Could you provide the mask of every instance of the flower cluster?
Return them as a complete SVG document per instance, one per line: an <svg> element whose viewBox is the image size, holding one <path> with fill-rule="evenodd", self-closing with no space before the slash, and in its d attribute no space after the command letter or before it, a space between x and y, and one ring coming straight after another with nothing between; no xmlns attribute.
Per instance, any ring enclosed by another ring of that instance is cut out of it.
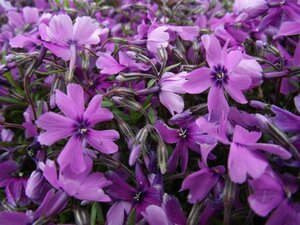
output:
<svg viewBox="0 0 300 225"><path fill-rule="evenodd" d="M300 2L296 0L213 0L178 1L119 0L109 1L87 0L0 0L0 225L44 225L48 224L107 225L173 225L246 224L289 225L300 224L299 168L300 160Z"/></svg>

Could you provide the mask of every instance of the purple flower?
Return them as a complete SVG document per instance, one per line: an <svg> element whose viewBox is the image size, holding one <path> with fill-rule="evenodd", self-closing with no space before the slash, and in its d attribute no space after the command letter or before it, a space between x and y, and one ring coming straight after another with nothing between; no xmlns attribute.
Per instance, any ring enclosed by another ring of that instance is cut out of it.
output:
<svg viewBox="0 0 300 225"><path fill-rule="evenodd" d="M14 27L18 28L22 28L26 25L32 24L33 23L37 23L39 19L39 15L38 10L37 8L29 7L24 7L22 10L22 14L12 10L7 13L7 16L9 20L9 24Z"/></svg>
<svg viewBox="0 0 300 225"><path fill-rule="evenodd" d="M102 188L106 187L112 183L105 178L104 174L99 172L91 173L92 169L92 160L88 156L84 157L86 168L83 172L76 173L71 170L70 166L68 166L63 169L60 168L59 175L57 175L55 161L47 160L46 164L41 164L41 168L43 171L45 177L52 186L58 190L62 190L69 195L81 200L94 201L105 202L109 202L110 198L104 192Z"/></svg>
<svg viewBox="0 0 300 225"><path fill-rule="evenodd" d="M93 147L101 152L108 154L114 153L118 150L118 146L113 142L119 138L118 132L114 130L104 130L100 131L92 129L97 123L111 120L113 117L112 113L107 109L101 108L102 96L100 95L95 95L89 104L86 110L84 108L84 93L82 87L76 84L69 84L67 88L67 95L58 90L56 92L56 104L66 116L63 116L57 113L48 112L39 117L37 122L38 126L46 130L45 132L39 135L38 140L42 145L51 145L59 140L69 137L71 137L60 154L58 160L61 168L64 168L70 164L72 170L79 172L83 172L86 168L83 157L84 139Z"/></svg>
<svg viewBox="0 0 300 225"><path fill-rule="evenodd" d="M176 129L168 127L166 124L159 120L155 125L156 129L158 130L164 141L170 144L176 143L176 146L170 157L168 161L168 172L174 172L178 164L179 158L180 160L181 170L184 171L186 170L188 162L188 157L189 153L188 149L191 149L196 152L200 153L200 144L214 144L214 140L207 135L204 135L200 130L198 126L194 121L190 121L185 123L176 124L180 127Z"/></svg>
<svg viewBox="0 0 300 225"><path fill-rule="evenodd" d="M183 212L180 204L178 200L178 199L173 196L172 196L165 194L163 197L163 202L161 207L156 205L151 205L146 208L145 212L142 213L143 216L150 225L161 224L171 225L173 224L184 225L187 223L186 218Z"/></svg>
<svg viewBox="0 0 300 225"><path fill-rule="evenodd" d="M185 83L185 79L186 73L184 72L178 74L170 73L172 72L168 72L164 73L159 81L160 90L159 95L160 102L169 110L173 116L175 112L178 113L182 112L184 108L184 103L183 98L179 95L177 94L183 94L186 92L182 89L182 85Z"/></svg>
<svg viewBox="0 0 300 225"><path fill-rule="evenodd" d="M249 183L254 192L254 193L249 196L248 199L250 206L258 215L265 217L274 209L276 209L272 214L267 223L267 225L288 224L297 224L300 222L300 218L298 214L289 200L293 194L298 190L298 186L294 177L290 175L285 174L282 181L272 170L268 170L258 178L253 180L249 181Z"/></svg>
<svg viewBox="0 0 300 225"><path fill-rule="evenodd" d="M300 131L300 116L294 114L288 111L274 105L273 106L272 104L271 109L275 114L275 117L273 117L273 120L276 126L277 126L282 130L286 132L297 133ZM300 95L299 95L294 98L294 103L299 113L300 111Z"/></svg>
<svg viewBox="0 0 300 225"><path fill-rule="evenodd" d="M26 213L16 212L12 212L4 211L0 212L0 225L27 225L32 224L36 221L42 218L45 218L57 215L60 212L64 209L67 205L68 196L62 191L59 191L55 193L53 190L49 190L46 195L43 201L38 208L33 214L32 211L27 211Z"/></svg>
<svg viewBox="0 0 300 225"><path fill-rule="evenodd" d="M27 225L32 224L33 221L32 218L24 213L18 212L11 212L4 211L0 212L0 225Z"/></svg>
<svg viewBox="0 0 300 225"><path fill-rule="evenodd" d="M172 225L171 221L168 218L166 214L162 208L158 206L154 205L149 205L151 206L148 206L143 214L144 217L149 224L150 225L158 225L156 224L165 225Z"/></svg>
<svg viewBox="0 0 300 225"><path fill-rule="evenodd" d="M41 37L45 42L42 44L52 52L59 57L67 61L70 60L70 71L74 69L75 64L76 60L76 48L86 45L98 44L100 41L99 35L100 31L98 23L94 22L92 18L87 16L81 17L76 18L74 25L71 19L68 15L55 15L49 23L49 26L42 24L39 26L39 30Z"/></svg>
<svg viewBox="0 0 300 225"><path fill-rule="evenodd" d="M43 175L42 171L38 170L36 170L32 172L29 179L28 179L25 191L26 196L27 196L33 201L36 203L40 204L43 200L46 194L50 188Z"/></svg>
<svg viewBox="0 0 300 225"><path fill-rule="evenodd" d="M33 124L34 119L33 110L32 112L32 107L28 107L23 114L25 121L22 125L25 129L25 137L27 138L36 137L38 134L37 129L34 123ZM43 104L42 108L42 112L40 113L44 113L48 111L48 108L46 103L44 102L38 101L38 103L37 105ZM37 108L36 109L37 111Z"/></svg>
<svg viewBox="0 0 300 225"><path fill-rule="evenodd" d="M240 13L244 12L251 18L255 17L260 15L267 10L268 10L267 0L236 0L234 3L234 11Z"/></svg>
<svg viewBox="0 0 300 225"><path fill-rule="evenodd" d="M22 172L19 172L19 168L18 164L14 161L13 160L9 160L4 162L0 163L0 187L5 187L5 191L8 202L14 206L20 205L21 206L25 206L29 204L30 203L30 199L25 195L25 190L27 182L27 178L23 178L22 176ZM20 175L19 177L14 175L16 175L16 174Z"/></svg>
<svg viewBox="0 0 300 225"><path fill-rule="evenodd" d="M166 48L168 46L169 42L169 34L165 31L169 28L166 26L161 26L154 29L150 32L149 31L147 42L147 49L151 52L155 54L157 54L158 49L162 47L162 48Z"/></svg>
<svg viewBox="0 0 300 225"><path fill-rule="evenodd" d="M262 175L265 171L268 165L267 161L256 150L262 150L279 156L284 159L287 159L291 157L291 154L286 150L280 146L272 144L256 143L260 138L262 134L259 132L250 132L237 124L234 129L233 136L233 140L230 147L230 152L228 158L228 165L229 175L232 181L238 183L243 183L246 179L248 174L253 178L257 178Z"/></svg>
<svg viewBox="0 0 300 225"><path fill-rule="evenodd" d="M287 0L283 1L279 0L269 0L268 2L271 7L269 8L268 12L261 20L259 24L258 29L259 31L263 31L265 29L270 25L271 26L278 27L278 23L279 25L284 19L284 22L287 18L296 21L300 18L299 14L300 10L300 7L296 0Z"/></svg>
<svg viewBox="0 0 300 225"><path fill-rule="evenodd" d="M109 186L107 192L112 199L118 200L113 205L108 212L107 218L110 222L118 220L120 222L110 223L108 224L118 225L118 224L122 225L124 219L124 210L128 213L133 207L138 214L145 211L148 206L153 204L156 205L160 205L162 199L160 175L156 175L154 178L150 179L147 178L142 170L142 167L137 162L135 172L136 178L136 182L137 186L133 187L126 183L126 181L118 174L114 172L109 172L108 177L112 182L112 185ZM123 218L114 218L120 215L123 215Z"/></svg>
<svg viewBox="0 0 300 225"><path fill-rule="evenodd" d="M277 35L273 38L276 38L280 36L287 36L296 35L300 34L300 16L297 21L287 21L282 23Z"/></svg>
<svg viewBox="0 0 300 225"><path fill-rule="evenodd" d="M195 94L196 93L200 93L210 88L207 101L210 115L210 118L220 119L223 114L227 115L229 111L229 107L224 95L224 89L236 101L242 104L248 103L243 93L243 92L249 88L252 82L251 78L247 75L239 73L236 69L243 58L242 52L237 50L227 53L227 43L222 49L218 40L213 36L204 35L202 38L203 43L206 50L206 59L210 68L205 67L197 69L189 73L187 77L188 81L184 84L183 88L186 92Z"/></svg>
<svg viewBox="0 0 300 225"><path fill-rule="evenodd" d="M217 183L222 175L225 173L225 168L222 166L216 166L218 167L211 168L205 167L198 171L192 174L185 178L182 184L181 191L189 189L188 190L190 191L188 197L188 201L191 203L195 203L203 200Z"/></svg>
<svg viewBox="0 0 300 225"><path fill-rule="evenodd" d="M125 69L125 66L123 66L116 61L109 53L102 53L102 52L98 54L99 56L99 57L96 62L96 66L100 69L102 74L110 74L108 75L116 74L120 72Z"/></svg>

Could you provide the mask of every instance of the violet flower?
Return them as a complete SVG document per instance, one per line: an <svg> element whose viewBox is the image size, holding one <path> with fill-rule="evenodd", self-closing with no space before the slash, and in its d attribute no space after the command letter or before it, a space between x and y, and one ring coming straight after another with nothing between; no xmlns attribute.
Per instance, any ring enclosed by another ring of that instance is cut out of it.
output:
<svg viewBox="0 0 300 225"><path fill-rule="evenodd" d="M258 150L262 150L279 156L284 159L288 159L292 156L291 153L286 150L280 146L274 144L256 143L260 138L262 134L254 131L250 132L242 127L238 125L236 125L233 132L233 140L230 147L230 152L228 158L228 165L229 175L232 181L237 183L241 183L245 182L248 174L253 178L257 178L262 175L265 171L268 165L267 161L256 151Z"/></svg>
<svg viewBox="0 0 300 225"><path fill-rule="evenodd" d="M110 74L108 75L116 74L120 72L125 69L125 66L123 66L116 61L109 53L102 53L102 52L98 54L99 56L99 57L96 62L96 66L100 69L102 74Z"/></svg>
<svg viewBox="0 0 300 225"><path fill-rule="evenodd" d="M49 217L54 216L61 212L67 205L68 196L62 191L59 191L55 193L53 190L49 190L51 191L48 191L43 201L36 211L33 213L32 211L28 211L25 213L4 211L0 212L0 225L25 225L34 224L34 222L39 220L39 222L42 222L38 219L44 218L44 219Z"/></svg>
<svg viewBox="0 0 300 225"><path fill-rule="evenodd" d="M41 170L36 170L32 172L27 182L25 192L26 196L27 196L33 201L38 204L42 203L42 200L43 202L45 196L49 190L50 188L50 186L46 181Z"/></svg>
<svg viewBox="0 0 300 225"><path fill-rule="evenodd" d="M83 172L76 173L71 170L70 166L65 167L64 169L60 168L58 176L57 173L57 169L54 161L48 160L47 159L46 164L40 164L40 166L43 171L44 176L51 185L58 190L62 190L69 196L82 200L91 201L108 202L111 200L108 195L105 194L102 188L106 187L112 183L105 178L104 174L99 172L91 173L92 169L92 160L88 156L84 157L86 168Z"/></svg>
<svg viewBox="0 0 300 225"><path fill-rule="evenodd" d="M211 168L205 167L201 168L200 170L186 177L182 183L181 191L189 189L188 202L192 203L196 203L202 201L208 194L211 190L217 183L221 177L225 172L225 168L222 166L219 166Z"/></svg>
<svg viewBox="0 0 300 225"><path fill-rule="evenodd" d="M165 225L183 225L187 224L187 220L186 217L183 212L180 204L177 198L176 197L165 194L163 197L163 201L161 207L156 205L151 205L147 207L144 213L142 213L143 216L150 225L154 225L158 224Z"/></svg>
<svg viewBox="0 0 300 225"><path fill-rule="evenodd" d="M102 96L100 95L95 95L89 104L86 110L84 108L84 94L83 89L80 85L74 84L69 84L67 87L67 95L58 90L56 92L56 104L66 116L63 116L57 113L48 112L40 116L37 122L38 126L46 130L45 132L39 135L38 140L42 145L51 145L60 140L69 137L71 137L58 157L58 161L61 168L64 168L70 164L72 170L79 172L83 172L86 168L83 155L84 141L86 141L97 150L106 154L114 153L118 150L118 146L113 142L119 138L118 132L114 130L104 130L100 131L92 129L97 123L110 120L114 117L111 112L105 108L101 108Z"/></svg>
<svg viewBox="0 0 300 225"><path fill-rule="evenodd" d="M214 140L207 135L203 134L200 130L197 124L193 121L185 121L185 123L178 123L179 128L176 129L168 127L166 124L159 120L158 120L155 125L156 128L159 132L165 142L171 144L176 142L176 146L171 155L168 161L168 172L174 172L177 167L179 159L180 159L181 170L184 172L187 168L189 153L188 148L196 152L200 153L200 144L214 145Z"/></svg>
<svg viewBox="0 0 300 225"><path fill-rule="evenodd" d="M179 95L177 94L184 94L185 92L182 87L182 86L185 82L186 73L184 72L178 73L180 74L176 74L169 72L165 72L162 76L158 83L160 88L159 97L160 102L167 108L172 115L176 114L174 112L179 113L183 111L184 107L184 103L183 98Z"/></svg>
<svg viewBox="0 0 300 225"><path fill-rule="evenodd" d="M12 160L8 160L1 163L0 164L0 186L1 188L5 187L5 191L7 199L8 202L14 206L20 205L21 206L25 206L29 204L30 203L30 199L25 195L25 190L27 183L28 178L23 178L22 176L22 172L19 173L19 167L17 163ZM19 176L15 175L18 174Z"/></svg>
<svg viewBox="0 0 300 225"><path fill-rule="evenodd" d="M117 200L113 205L108 212L107 218L109 222L108 224L114 225L123 224L124 216L124 210L127 209L127 215L130 210L134 208L138 214L145 211L146 208L150 205L160 205L162 198L162 185L160 179L160 175L155 175L152 179L148 179L142 170L142 167L137 163L135 168L136 182L137 187L133 187L126 183L126 182L121 176L114 172L110 172L108 175L108 179L112 181L112 185L109 186L107 192L110 197ZM120 215L122 215L122 218L116 218Z"/></svg>
<svg viewBox="0 0 300 225"><path fill-rule="evenodd" d="M197 69L188 74L187 79L188 81L184 84L183 88L186 92L194 94L202 92L209 88L208 100L207 100L210 118L220 119L223 114L227 115L229 111L229 107L224 95L224 89L236 101L242 104L248 103L243 93L243 92L249 88L252 82L251 78L247 75L236 72L236 68L243 58L242 52L237 50L235 51L227 52L227 43L222 49L218 40L213 36L204 35L202 38L203 43L206 50L206 58L210 68L205 67Z"/></svg>
<svg viewBox="0 0 300 225"><path fill-rule="evenodd" d="M39 26L39 30L42 40L47 41L42 44L52 52L59 57L67 61L70 60L70 72L74 69L76 58L76 49L85 45L99 44L100 40L99 36L100 32L98 23L94 22L92 18L87 16L81 17L76 18L74 26L70 16L61 14L63 15L56 15L50 20L49 25L42 24Z"/></svg>
<svg viewBox="0 0 300 225"><path fill-rule="evenodd" d="M168 46L169 42L169 34L165 31L169 28L166 26L159 26L148 33L147 44L147 49L154 54L157 54L159 48L165 48Z"/></svg>
<svg viewBox="0 0 300 225"><path fill-rule="evenodd" d="M241 13L245 13L251 18L257 17L258 16L265 12L267 10L268 10L267 0L235 0L233 8L235 12Z"/></svg>
<svg viewBox="0 0 300 225"><path fill-rule="evenodd" d="M39 19L39 12L37 8L31 7L25 7L22 9L22 13L18 13L18 12L12 10L7 13L7 18L8 16L9 21L8 21L11 26L21 29L24 29L25 25L29 25L35 23L37 23Z"/></svg>
<svg viewBox="0 0 300 225"><path fill-rule="evenodd" d="M256 179L249 181L251 187L255 192L249 196L248 199L250 206L258 215L265 217L274 209L276 209L272 214L268 220L266 224L270 225L296 224L300 223L300 217L294 206L292 204L290 200L291 196L298 190L298 186L294 177L290 175L285 174L282 181L272 170L267 170L266 172Z"/></svg>

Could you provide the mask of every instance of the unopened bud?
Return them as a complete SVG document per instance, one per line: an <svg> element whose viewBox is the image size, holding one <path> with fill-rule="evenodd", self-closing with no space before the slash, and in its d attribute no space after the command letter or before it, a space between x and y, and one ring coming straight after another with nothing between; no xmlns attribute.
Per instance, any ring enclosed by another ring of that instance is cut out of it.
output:
<svg viewBox="0 0 300 225"><path fill-rule="evenodd" d="M45 190L45 187L46 183L42 172L37 170L36 170L32 172L30 177L28 181L27 180L27 185L25 190L25 194L30 198L36 201L39 201L41 198Z"/></svg>
<svg viewBox="0 0 300 225"><path fill-rule="evenodd" d="M143 109L141 105L137 102L132 100L129 100L123 97L115 96L111 98L113 99L112 100L116 103L125 108L130 109L128 110L141 111Z"/></svg>
<svg viewBox="0 0 300 225"><path fill-rule="evenodd" d="M131 128L124 120L119 117L120 116L115 115L115 119L117 120L118 124L118 126L123 135L126 136L127 139L130 140L134 138L134 136L133 132Z"/></svg>
<svg viewBox="0 0 300 225"><path fill-rule="evenodd" d="M186 61L186 59L184 53L182 52L177 48L173 48L172 51L175 57L181 61Z"/></svg>
<svg viewBox="0 0 300 225"><path fill-rule="evenodd" d="M167 166L168 152L165 144L161 138L158 143L157 150L157 155L158 163L160 170L162 174L165 174L167 170Z"/></svg>
<svg viewBox="0 0 300 225"><path fill-rule="evenodd" d="M137 143L141 144L145 144L145 142L151 129L151 127L147 126L144 127L140 130L136 136L135 141Z"/></svg>
<svg viewBox="0 0 300 225"><path fill-rule="evenodd" d="M166 62L168 59L168 55L166 49L167 48L165 48L161 46L161 47L158 48L158 54L159 58L162 62Z"/></svg>
<svg viewBox="0 0 300 225"><path fill-rule="evenodd" d="M230 223L231 212L233 203L235 199L236 189L236 185L229 179L227 179L225 184L224 195L223 201L224 205L224 215L223 224L229 225Z"/></svg>
<svg viewBox="0 0 300 225"><path fill-rule="evenodd" d="M117 37L115 37L111 39L112 42L117 43L123 44L127 44L128 42L126 39Z"/></svg>
<svg viewBox="0 0 300 225"><path fill-rule="evenodd" d="M253 100L251 101L250 101L249 105L252 107L262 110L264 110L269 107L269 105L265 103L259 101Z"/></svg>
<svg viewBox="0 0 300 225"><path fill-rule="evenodd" d="M199 224L200 214L202 208L202 204L194 204L192 208L188 217L188 223L186 224L193 225L197 225Z"/></svg>
<svg viewBox="0 0 300 225"><path fill-rule="evenodd" d="M90 224L89 220L89 216L87 211L83 209L80 208L76 208L74 211L75 220L77 225L88 225Z"/></svg>
<svg viewBox="0 0 300 225"><path fill-rule="evenodd" d="M291 142L284 132L283 132L279 129L273 124L264 116L260 114L256 114L255 117L257 119L258 123L259 126L264 133L268 134L273 141L278 144L290 150L293 155L296 159L300 160L300 155L298 151L294 145Z"/></svg>

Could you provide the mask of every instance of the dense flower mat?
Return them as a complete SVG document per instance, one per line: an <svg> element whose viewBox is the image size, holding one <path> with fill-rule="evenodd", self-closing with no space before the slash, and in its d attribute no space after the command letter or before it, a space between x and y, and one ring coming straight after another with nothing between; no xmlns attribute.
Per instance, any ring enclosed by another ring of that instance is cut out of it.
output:
<svg viewBox="0 0 300 225"><path fill-rule="evenodd" d="M107 225L176 225L218 224L231 225L300 225L299 171L300 165L300 97L299 91L300 67L300 1L296 0L119 0L106 1L101 0L0 0L0 141L0 225L44 225L48 224Z"/></svg>

